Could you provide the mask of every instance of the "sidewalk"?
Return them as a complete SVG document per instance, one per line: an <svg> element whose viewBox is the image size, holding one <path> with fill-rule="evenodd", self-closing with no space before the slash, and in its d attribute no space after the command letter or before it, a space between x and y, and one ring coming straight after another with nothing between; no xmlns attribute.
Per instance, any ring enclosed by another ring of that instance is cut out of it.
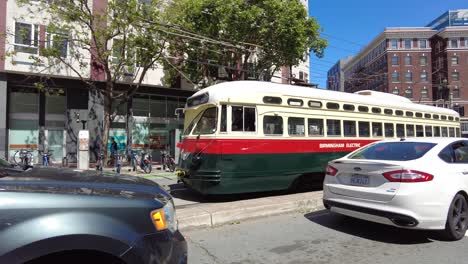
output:
<svg viewBox="0 0 468 264"><path fill-rule="evenodd" d="M184 230L199 228L215 227L225 224L237 224L245 220L289 213L308 213L324 209L322 202L322 191L314 191L310 192L257 198L224 202L204 202L201 196L191 191L184 188L182 184L177 184L177 178L174 172L161 171L160 166L154 166L152 172L147 174L142 171L128 171L129 167L123 167L121 173L145 178L156 182L163 188L172 194L176 208L179 229ZM110 171L110 167L105 169Z"/></svg>
<svg viewBox="0 0 468 264"><path fill-rule="evenodd" d="M179 229L186 230L204 227L213 227L225 224L237 224L244 220L296 212L303 213L308 213L324 209L322 202L322 191L295 194L279 196L258 198L256 199L219 203L214 203L206 204L200 203L176 208Z"/></svg>

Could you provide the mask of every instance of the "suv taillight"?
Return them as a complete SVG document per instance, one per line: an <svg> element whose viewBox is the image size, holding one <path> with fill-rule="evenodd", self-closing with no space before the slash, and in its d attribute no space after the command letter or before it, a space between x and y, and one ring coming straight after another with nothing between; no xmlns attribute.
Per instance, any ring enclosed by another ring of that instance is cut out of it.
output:
<svg viewBox="0 0 468 264"><path fill-rule="evenodd" d="M330 165L327 165L326 170L326 175L332 176L336 176L336 175L338 171L338 170Z"/></svg>
<svg viewBox="0 0 468 264"><path fill-rule="evenodd" d="M395 170L397 171L392 171L384 173L383 174L384 177L388 180L392 182L425 182L430 181L433 179L433 175L423 172L415 170Z"/></svg>

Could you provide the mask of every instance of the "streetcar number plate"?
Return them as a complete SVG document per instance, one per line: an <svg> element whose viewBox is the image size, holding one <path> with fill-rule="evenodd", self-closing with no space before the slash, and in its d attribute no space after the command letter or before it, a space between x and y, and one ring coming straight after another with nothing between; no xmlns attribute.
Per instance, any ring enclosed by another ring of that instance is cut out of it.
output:
<svg viewBox="0 0 468 264"><path fill-rule="evenodd" d="M351 174L351 179L350 183L353 185L365 186L369 185L369 176L366 175L354 174L352 176Z"/></svg>

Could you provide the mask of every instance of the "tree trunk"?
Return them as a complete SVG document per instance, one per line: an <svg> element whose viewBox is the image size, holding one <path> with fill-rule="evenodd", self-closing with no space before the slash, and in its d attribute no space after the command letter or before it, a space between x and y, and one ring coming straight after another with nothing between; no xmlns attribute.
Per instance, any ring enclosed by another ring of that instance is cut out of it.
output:
<svg viewBox="0 0 468 264"><path fill-rule="evenodd" d="M104 108L103 129L103 137L102 150L104 154L104 158L103 156L104 161L107 161L107 155L109 132L112 120L112 99L110 95L106 94L104 96Z"/></svg>

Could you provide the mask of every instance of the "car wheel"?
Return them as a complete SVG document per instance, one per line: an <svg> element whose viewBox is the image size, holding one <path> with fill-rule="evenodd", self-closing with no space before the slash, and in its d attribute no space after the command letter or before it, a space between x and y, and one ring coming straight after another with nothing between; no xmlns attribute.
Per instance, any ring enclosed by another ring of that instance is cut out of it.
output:
<svg viewBox="0 0 468 264"><path fill-rule="evenodd" d="M465 235L468 225L468 204L464 196L458 193L454 198L449 208L445 230L445 237L449 240L453 241L462 239Z"/></svg>

